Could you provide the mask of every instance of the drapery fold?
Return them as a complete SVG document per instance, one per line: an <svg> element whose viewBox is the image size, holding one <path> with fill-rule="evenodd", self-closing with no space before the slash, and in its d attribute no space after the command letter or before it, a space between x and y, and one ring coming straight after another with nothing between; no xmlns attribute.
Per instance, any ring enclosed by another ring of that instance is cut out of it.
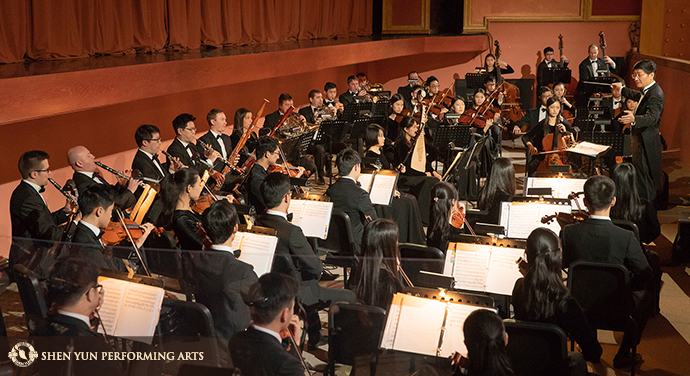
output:
<svg viewBox="0 0 690 376"><path fill-rule="evenodd" d="M94 1L72 0L13 0L0 2L0 63L22 62L26 59L45 60L86 57L101 54L116 54L157 51L163 49L197 49L204 46L218 47L310 39L371 35L373 0L104 0Z"/></svg>

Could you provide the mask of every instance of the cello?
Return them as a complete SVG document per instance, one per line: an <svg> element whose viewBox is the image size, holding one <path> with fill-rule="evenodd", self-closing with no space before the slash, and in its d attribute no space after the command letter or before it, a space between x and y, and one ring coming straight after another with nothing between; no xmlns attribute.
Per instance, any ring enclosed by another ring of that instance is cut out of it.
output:
<svg viewBox="0 0 690 376"><path fill-rule="evenodd" d="M562 135L559 126L563 121L562 109L558 115L557 120L554 126L554 133L551 133L544 136L542 140L542 152L539 154L545 154L545 158L539 165L536 172L548 172L551 165L569 166L566 149L572 147L575 142L573 134L568 132ZM547 115L546 121L548 125L549 115ZM555 146L554 138L559 142Z"/></svg>
<svg viewBox="0 0 690 376"><path fill-rule="evenodd" d="M510 124L519 121L526 113L520 108L520 91L517 86L506 81L502 77L498 61L501 54L500 45L499 41L497 39L494 43L495 49L494 54L496 58L497 70L497 86L495 92L501 92L504 96L504 101L502 105L502 111L501 119L504 124L504 130L511 129Z"/></svg>

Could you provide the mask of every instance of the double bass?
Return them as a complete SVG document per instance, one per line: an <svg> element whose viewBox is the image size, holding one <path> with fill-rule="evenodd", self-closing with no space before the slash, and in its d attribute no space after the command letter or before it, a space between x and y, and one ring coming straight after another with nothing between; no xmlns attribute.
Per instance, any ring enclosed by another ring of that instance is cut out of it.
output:
<svg viewBox="0 0 690 376"><path fill-rule="evenodd" d="M502 77L499 64L498 62L501 55L500 44L498 40L494 41L495 48L494 53L496 59L497 69L497 86L495 92L504 94L504 101L502 105L502 111L501 119L504 125L504 130L512 129L509 125L521 119L526 114L521 108L519 103L520 99L520 91L517 86L506 81ZM491 92L490 96L494 94Z"/></svg>

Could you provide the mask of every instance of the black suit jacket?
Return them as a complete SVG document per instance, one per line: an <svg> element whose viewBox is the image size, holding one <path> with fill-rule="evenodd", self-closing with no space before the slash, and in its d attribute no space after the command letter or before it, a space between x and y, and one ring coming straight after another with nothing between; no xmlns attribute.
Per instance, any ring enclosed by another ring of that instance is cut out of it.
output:
<svg viewBox="0 0 690 376"><path fill-rule="evenodd" d="M257 376L305 376L305 370L297 357L286 350L276 338L267 333L262 332L251 326L245 331L241 332L234 335L229 342L230 355L234 366L242 370L242 374Z"/></svg>
<svg viewBox="0 0 690 376"><path fill-rule="evenodd" d="M546 61L542 60L539 64L537 68L537 82L538 86L537 89L542 86L546 86L549 84L554 83L545 81L546 77L545 76L546 72L550 69L561 68L567 68L568 64L569 63L552 60L551 68L548 67Z"/></svg>
<svg viewBox="0 0 690 376"><path fill-rule="evenodd" d="M123 375L118 362L113 360L101 360L101 353L114 351L111 346L107 344L103 336L91 330L86 323L76 318L60 314L51 317L40 323L32 334L36 349L40 352L66 352L71 339L74 347L74 352L97 352L99 360L84 360L72 361L72 371L75 376L88 376L92 375L107 376ZM65 374L68 361L42 361L40 356L35 363L41 375L58 375Z"/></svg>
<svg viewBox="0 0 690 376"><path fill-rule="evenodd" d="M114 199L117 205L123 208L129 208L136 204L137 199L131 191L125 186L119 184L109 185L106 181L101 179L103 183L112 188L117 194ZM97 183L94 179L82 173L75 171L72 178L76 185L78 192L82 192L90 187L102 183Z"/></svg>
<svg viewBox="0 0 690 376"><path fill-rule="evenodd" d="M528 110L526 114L520 119L516 122L516 126L521 128L526 125L530 125L529 126L526 131L528 132L533 129L539 122L539 112L541 108L541 104L539 107Z"/></svg>
<svg viewBox="0 0 690 376"><path fill-rule="evenodd" d="M150 158L140 150L138 150L133 160L132 165L132 170L136 170L140 171L141 175L147 178L158 180L162 180L165 176L169 175L168 167L168 163L160 163L163 171L163 176L152 159Z"/></svg>
<svg viewBox="0 0 690 376"><path fill-rule="evenodd" d="M203 153L199 153L198 148L200 148L200 145L188 144L192 150L192 155L195 157L190 157L190 156L186 149L183 145L181 141L176 137L168 148L167 151L169 154L180 159L180 160L184 165L194 169L201 173L210 167L199 160L205 160L205 156Z"/></svg>
<svg viewBox="0 0 690 376"><path fill-rule="evenodd" d="M412 91L412 87L408 84L409 85L402 86L398 88L397 93L402 95L404 100L404 108L410 110L412 109L411 100Z"/></svg>
<svg viewBox="0 0 690 376"><path fill-rule="evenodd" d="M198 138L205 143L212 146L213 149L218 152L222 155L221 147L218 139L209 131L200 137ZM225 134L221 134L221 139L226 150L228 157L234 149L235 142L233 142L232 137ZM222 171L225 166L224 162L219 158L214 162L214 170L218 171ZM204 150L200 143L197 142L197 151L200 155L204 156Z"/></svg>
<svg viewBox="0 0 690 376"><path fill-rule="evenodd" d="M196 301L206 306L212 315L217 336L223 338L225 344L236 333L242 331L249 325L251 320L249 308L243 301L241 294L248 292L250 286L258 280L258 278L251 265L236 259L233 253L219 250L209 249L196 256L193 262L195 270L196 282Z"/></svg>
<svg viewBox="0 0 690 376"><path fill-rule="evenodd" d="M323 265L321 261L315 253L306 238L301 228L290 223L281 216L271 215L264 213L258 217L257 222L258 225L271 228L277 230L278 241L273 264L272 271L291 275L299 281L316 280L320 279L323 269Z"/></svg>
<svg viewBox="0 0 690 376"><path fill-rule="evenodd" d="M625 266L633 275L632 283L636 290L640 290L652 275L652 270L633 232L626 230L615 225L609 220L594 219L590 218L582 222L564 227L561 235L563 242L563 266L567 267L573 262L579 260L620 264Z"/></svg>
<svg viewBox="0 0 690 376"><path fill-rule="evenodd" d="M120 271L127 271L123 260L113 256L111 252L106 252L105 248L100 242L96 234L80 222L77 226L70 247L70 254L83 256L92 260L102 269L108 269Z"/></svg>
<svg viewBox="0 0 690 376"><path fill-rule="evenodd" d="M658 83L655 82L648 90L641 100L642 92L623 87L622 95L627 98L631 98L639 102L635 115L635 124L632 131L632 137L638 138L642 142L644 153L644 158L646 158L650 171L643 171L641 166L637 165L638 172L644 173L651 178L658 193L663 186L661 159L661 143L659 133L659 125L661 117L663 113L665 99L664 94ZM634 156L632 161L636 162Z"/></svg>
<svg viewBox="0 0 690 376"><path fill-rule="evenodd" d="M302 108L298 111L300 115L304 116L307 122L312 124L315 123L314 117L314 113L311 106L310 105Z"/></svg>
<svg viewBox="0 0 690 376"><path fill-rule="evenodd" d="M327 189L326 196L330 197L333 204L333 209L342 211L348 215L350 219L353 236L357 253L359 253L365 224L366 224L366 216L369 216L372 220L377 218L376 212L372 204L368 193L357 185L353 180L346 178L340 178Z"/></svg>
<svg viewBox="0 0 690 376"><path fill-rule="evenodd" d="M352 94L351 92L347 91L346 91L339 96L339 100L345 107L349 104L355 102L355 98L356 94Z"/></svg>
<svg viewBox="0 0 690 376"><path fill-rule="evenodd" d="M61 237L63 230L57 226L68 219L65 212L61 209L51 213L39 193L28 183L21 181L12 194L10 200L10 216L12 228L12 243L9 256L10 270L18 263L23 265L32 270L36 268L42 259L45 252Z"/></svg>
<svg viewBox="0 0 690 376"><path fill-rule="evenodd" d="M583 107L587 99L587 95L584 95L585 91L585 81L589 81L594 76L594 72L591 64L587 56L579 65L579 80L577 86L575 95L575 99L576 103L580 103ZM612 73L616 73L616 71L609 66L602 58L597 58L597 65L599 70L605 68Z"/></svg>
<svg viewBox="0 0 690 376"><path fill-rule="evenodd" d="M265 116L263 127L263 128L267 128L270 132L277 125L280 120L282 116L278 110L275 111Z"/></svg>
<svg viewBox="0 0 690 376"><path fill-rule="evenodd" d="M260 187L268 174L267 170L257 163L255 163L249 173L245 184L249 202L250 205L255 207L256 212L259 214L263 213L266 209L265 203L261 194Z"/></svg>

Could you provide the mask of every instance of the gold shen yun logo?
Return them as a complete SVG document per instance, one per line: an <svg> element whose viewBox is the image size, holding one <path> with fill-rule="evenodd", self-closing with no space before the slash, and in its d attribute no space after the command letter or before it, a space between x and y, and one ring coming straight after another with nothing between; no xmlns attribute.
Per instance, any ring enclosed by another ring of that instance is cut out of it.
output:
<svg viewBox="0 0 690 376"><path fill-rule="evenodd" d="M12 348L8 355L12 362L19 367L26 367L32 364L37 358L38 354L35 350L32 345L26 342L19 342Z"/></svg>

